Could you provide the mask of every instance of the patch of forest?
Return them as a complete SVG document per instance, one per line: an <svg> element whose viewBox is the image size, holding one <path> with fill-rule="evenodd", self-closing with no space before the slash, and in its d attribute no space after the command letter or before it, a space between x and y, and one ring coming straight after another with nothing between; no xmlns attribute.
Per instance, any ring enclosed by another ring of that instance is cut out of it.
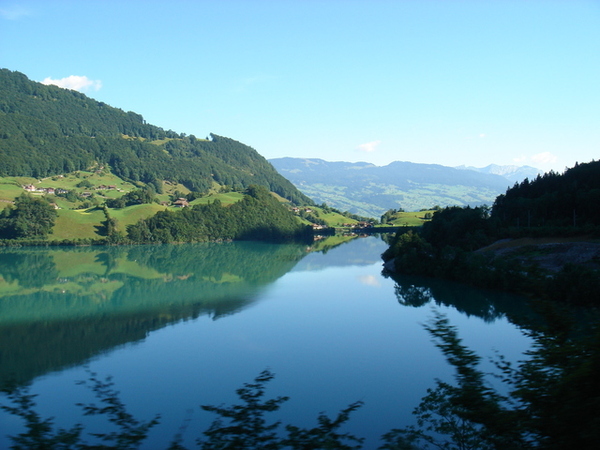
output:
<svg viewBox="0 0 600 450"><path fill-rule="evenodd" d="M600 305L600 258L594 249L585 252L588 257L582 258L583 252L569 251L575 244L547 245L553 240L569 238L573 240L597 243L600 237L600 211L597 206L600 201L600 160L576 165L561 174L552 172L518 183L497 198L491 209L486 207L453 207L441 209L433 213L431 222L426 222L419 231L406 233L400 230L383 256L388 272L417 274L445 278L472 284L487 288L512 291L539 298L565 301L576 304ZM519 251L499 251L498 245L490 247L492 243L503 240L504 246L518 238L547 238L543 245L522 245ZM549 266L550 257L561 260L560 266ZM562 252L562 258L557 258L556 252Z"/></svg>

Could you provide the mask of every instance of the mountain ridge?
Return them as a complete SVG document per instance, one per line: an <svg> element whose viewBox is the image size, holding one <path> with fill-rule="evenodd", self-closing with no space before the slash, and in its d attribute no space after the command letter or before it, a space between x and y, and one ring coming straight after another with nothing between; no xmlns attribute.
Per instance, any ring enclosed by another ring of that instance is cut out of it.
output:
<svg viewBox="0 0 600 450"><path fill-rule="evenodd" d="M396 161L384 166L379 166L366 162L325 161L319 158L299 158L286 157L269 159L270 163L299 189L318 203L324 202L336 208L358 214L376 217L391 209L401 209L413 211L439 206L473 206L485 204L491 205L497 196L503 193L513 183L508 178L495 174L472 170L467 170L434 164L425 164L402 161Z"/></svg>

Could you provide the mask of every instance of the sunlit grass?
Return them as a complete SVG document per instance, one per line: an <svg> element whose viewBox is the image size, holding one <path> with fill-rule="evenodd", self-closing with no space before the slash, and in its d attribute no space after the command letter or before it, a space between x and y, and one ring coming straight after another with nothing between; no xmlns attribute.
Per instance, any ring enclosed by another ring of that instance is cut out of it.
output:
<svg viewBox="0 0 600 450"><path fill-rule="evenodd" d="M237 192L230 192L226 193L220 193L212 194L208 196L196 199L191 203L192 205L201 204L208 204L213 202L218 199L222 204L223 206L227 206L237 202L243 199L244 194Z"/></svg>
<svg viewBox="0 0 600 450"><path fill-rule="evenodd" d="M96 239L102 237L99 233L101 224L105 219L103 211L97 208L93 208L88 210L72 210L64 209L58 210L58 215L53 229L53 233L49 235L49 240L78 239Z"/></svg>
<svg viewBox="0 0 600 450"><path fill-rule="evenodd" d="M149 204L140 204L118 209L109 209L109 213L111 217L117 220L118 229L124 232L127 225L131 225L137 223L139 220L148 218L156 214L156 212L165 210L165 206L154 203ZM103 215L102 220L105 220Z"/></svg>

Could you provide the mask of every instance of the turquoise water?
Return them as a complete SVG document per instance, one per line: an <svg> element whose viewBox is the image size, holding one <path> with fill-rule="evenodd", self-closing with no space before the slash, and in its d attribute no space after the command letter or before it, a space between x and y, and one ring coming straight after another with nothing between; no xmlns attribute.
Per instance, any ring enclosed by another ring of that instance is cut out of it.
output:
<svg viewBox="0 0 600 450"><path fill-rule="evenodd" d="M235 390L267 368L276 374L268 386L267 397L286 395L291 397L273 417L294 425L313 426L320 411L333 415L357 399L366 404L354 413L346 429L367 439L365 448L376 448L383 432L413 423L411 412L436 378L452 381L452 371L423 327L437 310L447 315L467 344L484 357L497 351L516 361L530 343L505 315L525 314L521 299L430 280L382 277L380 256L387 246L379 237L358 238L333 248L253 243L236 243L53 250L31 249L0 252L0 376L3 381L11 378L32 385L41 415L54 416L57 424L66 427L83 420L75 403L93 399L88 390L75 382L88 378L87 370L111 377L132 413L146 420L160 412L162 422L152 432L145 448L164 448L185 420L191 420L184 436L189 447L214 418L198 405L236 402ZM8 446L6 435L20 431L19 421L3 413L0 417L0 449ZM92 419L86 423L92 432L106 428Z"/></svg>

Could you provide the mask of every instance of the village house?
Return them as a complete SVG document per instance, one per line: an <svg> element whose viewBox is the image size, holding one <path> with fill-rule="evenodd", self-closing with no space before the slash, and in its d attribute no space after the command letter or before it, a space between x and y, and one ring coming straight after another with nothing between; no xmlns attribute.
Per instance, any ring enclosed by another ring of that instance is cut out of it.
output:
<svg viewBox="0 0 600 450"><path fill-rule="evenodd" d="M354 226L357 228L369 228L373 227L373 224L369 222L359 222Z"/></svg>
<svg viewBox="0 0 600 450"><path fill-rule="evenodd" d="M173 206L178 207L189 207L189 202L184 198L180 198L174 202L173 205Z"/></svg>

